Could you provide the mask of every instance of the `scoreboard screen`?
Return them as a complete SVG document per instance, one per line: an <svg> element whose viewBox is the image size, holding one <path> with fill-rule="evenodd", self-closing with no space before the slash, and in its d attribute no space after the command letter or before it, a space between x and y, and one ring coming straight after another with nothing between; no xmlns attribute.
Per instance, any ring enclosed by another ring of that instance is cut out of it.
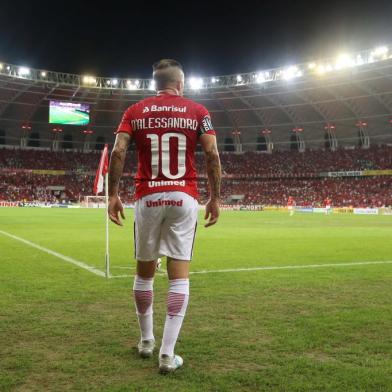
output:
<svg viewBox="0 0 392 392"><path fill-rule="evenodd" d="M59 101L51 100L49 107L49 123L61 124L68 125L85 125L89 124L90 118L90 105L82 103L70 102Z"/></svg>

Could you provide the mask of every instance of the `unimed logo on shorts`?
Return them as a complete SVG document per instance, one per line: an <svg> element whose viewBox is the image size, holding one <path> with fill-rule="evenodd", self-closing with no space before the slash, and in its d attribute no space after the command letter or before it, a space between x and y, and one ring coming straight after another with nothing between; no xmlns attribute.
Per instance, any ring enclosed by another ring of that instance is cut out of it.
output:
<svg viewBox="0 0 392 392"><path fill-rule="evenodd" d="M182 207L183 203L183 200L164 200L160 199L156 201L154 201L150 200L146 201L146 206L149 207L168 206L177 206Z"/></svg>

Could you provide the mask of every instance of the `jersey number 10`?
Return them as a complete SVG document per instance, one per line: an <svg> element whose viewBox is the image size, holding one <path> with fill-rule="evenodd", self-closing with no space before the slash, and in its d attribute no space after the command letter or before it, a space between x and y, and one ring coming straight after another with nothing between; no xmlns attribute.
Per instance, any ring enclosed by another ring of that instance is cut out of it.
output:
<svg viewBox="0 0 392 392"><path fill-rule="evenodd" d="M185 174L186 170L185 164L186 158L186 136L178 133L166 133L161 136L154 134L147 134L146 137L150 139L151 143L151 179L157 178L159 171L159 164L161 160L162 173L166 178L173 179L181 178ZM178 142L178 154L177 158L178 166L177 171L174 175L170 171L170 138L177 138ZM161 138L161 143L159 143L159 138ZM162 149L159 149L160 145Z"/></svg>

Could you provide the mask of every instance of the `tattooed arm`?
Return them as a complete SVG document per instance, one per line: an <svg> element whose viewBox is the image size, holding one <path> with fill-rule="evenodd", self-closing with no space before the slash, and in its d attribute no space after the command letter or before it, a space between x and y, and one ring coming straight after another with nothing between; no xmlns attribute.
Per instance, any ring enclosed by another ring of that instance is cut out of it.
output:
<svg viewBox="0 0 392 392"><path fill-rule="evenodd" d="M127 150L131 141L131 136L123 132L117 133L115 144L111 154L109 169L109 203L108 212L110 220L116 224L122 226L122 222L119 216L119 212L123 220L125 217L122 204L118 194L119 184L123 171L125 160Z"/></svg>
<svg viewBox="0 0 392 392"><path fill-rule="evenodd" d="M200 136L200 142L205 155L210 194L210 198L206 205L205 219L209 219L205 226L206 227L213 225L218 221L219 213L220 192L221 174L221 168L215 135L204 134Z"/></svg>

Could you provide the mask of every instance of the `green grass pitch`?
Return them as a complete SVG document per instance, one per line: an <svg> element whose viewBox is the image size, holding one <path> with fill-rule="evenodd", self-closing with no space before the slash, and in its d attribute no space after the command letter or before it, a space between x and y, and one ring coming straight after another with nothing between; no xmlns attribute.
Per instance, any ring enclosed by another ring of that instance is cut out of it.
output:
<svg viewBox="0 0 392 392"><path fill-rule="evenodd" d="M174 375L162 376L157 373L157 358L142 360L137 357L135 347L138 337L138 328L131 296L132 278L106 279L4 235L9 233L103 270L104 266L104 210L0 208L0 391L320 391L390 391L392 383L392 264L357 265L336 267L220 272L192 275L190 303L176 351L184 357L185 366ZM392 216L321 215L299 214L289 217L285 212L224 212L217 226L206 229L199 224L192 271L288 266L392 260ZM112 275L132 275L134 271L132 223L132 211L128 210L124 228L110 226ZM161 273L155 279L155 309L154 320L156 339L160 342L165 314L167 278Z"/></svg>

